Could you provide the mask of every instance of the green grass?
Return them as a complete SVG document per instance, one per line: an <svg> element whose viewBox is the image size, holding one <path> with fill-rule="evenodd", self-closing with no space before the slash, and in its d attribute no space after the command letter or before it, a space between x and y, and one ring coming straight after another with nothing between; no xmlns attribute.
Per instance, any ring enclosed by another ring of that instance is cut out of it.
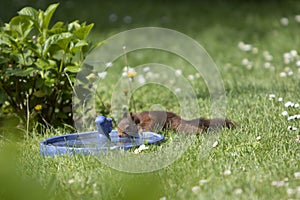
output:
<svg viewBox="0 0 300 200"><path fill-rule="evenodd" d="M196 138L182 156L172 164L156 172L137 174L127 173L112 169L94 157L78 155L72 157L66 156L52 158L39 156L39 142L54 135L60 135L70 131L69 129L51 129L42 135L38 130L30 134L30 139L26 140L18 136L25 133L17 127L17 123L14 118L1 122L0 149L0 199L158 199L162 197L169 199L300 199L300 179L293 174L300 171L300 143L296 142L300 129L299 120L289 121L280 114L286 109L290 114L299 114L299 108L285 108L284 103L288 101L299 103L300 76L294 63L284 64L283 54L293 49L300 51L300 24L294 20L295 15L300 13L300 4L296 1L290 1L264 2L254 1L246 3L217 1L213 6L207 3L185 2L180 1L168 2L159 2L155 5L150 2L125 2L121 1L109 2L94 1L85 5L76 1L72 3L62 2L57 12L56 19L69 21L77 19L95 23L96 27L90 39L94 41L100 41L121 31L142 26L162 26L180 31L194 38L206 49L217 65L222 77L226 91L227 103L226 116L237 124L237 129L221 131L217 146L204 153L202 148L205 143L205 136ZM161 87L149 86L136 91L135 98L139 110L148 109L154 104L160 104L169 110L178 111L178 103L173 94ZM186 62L173 55L148 50L127 55L130 65L135 66L143 63L152 62L164 63L183 70L183 76L196 73ZM210 117L210 97L204 81L200 78L190 82L195 89L200 109L200 116ZM116 81L124 66L123 58L119 58L108 71L107 80ZM107 106L114 87L104 83L98 90ZM9 4L5 13L1 19L4 21L13 16L22 6ZM250 44L258 49L258 53L244 52L237 47L240 40ZM263 66L266 61L263 54L267 50L274 58L270 63L274 66L274 70L267 69ZM283 78L279 76L286 66L294 71L293 76ZM254 63L251 69L247 69L241 62L246 57ZM115 12L119 17L117 22L109 23L108 16ZM127 15L132 17L132 24L126 24L121 20ZM289 26L280 25L281 17L288 17ZM297 131L288 131L288 126L298 127ZM152 148L144 153L161 150L159 148ZM284 181L284 186L276 186L277 181ZM269 100L270 93L277 95L275 99ZM284 97L282 102L277 101L278 97ZM227 170L231 170L229 175L223 174ZM199 180L208 180L202 185ZM35 5L30 0L28 5Z"/></svg>

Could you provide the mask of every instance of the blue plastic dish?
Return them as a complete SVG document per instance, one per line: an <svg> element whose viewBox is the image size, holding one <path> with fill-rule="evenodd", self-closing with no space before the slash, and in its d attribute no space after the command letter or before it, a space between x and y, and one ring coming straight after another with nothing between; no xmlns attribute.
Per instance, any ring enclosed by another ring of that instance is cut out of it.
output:
<svg viewBox="0 0 300 200"><path fill-rule="evenodd" d="M160 142L164 140L164 136L156 133L150 132L143 132L142 137L138 138L119 137L116 130L112 130L109 134L111 141L109 141L105 135L100 134L97 132L89 132L69 134L60 136L53 137L45 140L40 143L40 154L44 156L51 156L67 154L72 155L75 153L78 154L88 155L95 154L103 152L110 150L121 149L127 150L133 147L137 147L143 144L155 144Z"/></svg>

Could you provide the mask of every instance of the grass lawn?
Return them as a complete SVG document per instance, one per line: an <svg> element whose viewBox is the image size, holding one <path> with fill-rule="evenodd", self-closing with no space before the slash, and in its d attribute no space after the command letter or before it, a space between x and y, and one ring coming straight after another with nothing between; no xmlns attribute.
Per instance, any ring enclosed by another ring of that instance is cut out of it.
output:
<svg viewBox="0 0 300 200"><path fill-rule="evenodd" d="M160 170L149 173L131 174L112 169L94 157L78 155L72 157L64 156L51 158L39 156L39 142L48 137L69 133L69 128L61 129L49 129L46 133L32 132L27 140L17 136L24 133L17 126L18 122L11 118L1 122L0 133L0 199L300 199L300 132L299 119L288 120L288 117L300 114L300 33L300 2L289 0L287 1L254 1L243 3L236 1L217 1L213 4L177 1L128 1L109 1L105 2L91 1L85 5L80 1L63 1L58 9L54 19L70 21L76 19L95 23L95 28L90 39L94 41L101 41L121 31L137 27L158 26L177 30L193 38L203 46L214 60L222 77L226 93L227 104L226 117L233 120L237 125L237 129L221 131L216 144L207 152L202 152L203 137L196 138L181 157L170 165ZM151 62L167 64L181 70L195 90L200 108L200 117L210 117L210 95L202 78L197 78L193 69L183 60L172 55L150 50L140 52L128 54L128 62L133 66ZM178 104L173 94L163 88L152 86L139 89L135 95L137 106L140 111L148 109L154 104L159 104L168 110L178 111ZM115 81L122 71L125 63L120 57L108 71L107 80ZM6 2L7 10L0 9L3 14L1 21L6 21L23 6L23 3L13 5ZM113 86L103 84L99 89L104 103L109 105ZM46 8L47 2L39 1L42 9ZM159 151L159 148L152 148L142 154L153 151ZM23 2L34 7L34 1ZM286 107L289 101L295 105ZM289 115L283 115L285 110Z"/></svg>

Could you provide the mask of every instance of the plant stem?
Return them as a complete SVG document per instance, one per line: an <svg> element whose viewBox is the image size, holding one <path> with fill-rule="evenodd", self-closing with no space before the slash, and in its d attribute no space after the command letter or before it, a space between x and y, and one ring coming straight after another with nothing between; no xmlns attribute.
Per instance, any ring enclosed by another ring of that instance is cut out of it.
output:
<svg viewBox="0 0 300 200"><path fill-rule="evenodd" d="M29 96L30 95L26 94L26 98L27 110L26 108L27 112L27 116L26 119L27 117L26 122L26 138L28 141L29 135L29 119L30 121L29 117L30 119L29 103Z"/></svg>
<svg viewBox="0 0 300 200"><path fill-rule="evenodd" d="M25 112L24 114L23 110L21 110L17 103L13 98L13 94L10 92L11 90L5 87L2 87L7 95L8 99L8 101L12 106L13 110L20 116L24 123L25 118L24 120L24 116Z"/></svg>
<svg viewBox="0 0 300 200"><path fill-rule="evenodd" d="M64 72L65 76L66 76L71 87L76 97L78 97L78 96L75 89L73 84L69 76L66 72Z"/></svg>
<svg viewBox="0 0 300 200"><path fill-rule="evenodd" d="M129 67L128 63L127 54L126 48L124 45L123 50L124 52L125 64L127 68L126 67L127 71L127 75L129 72ZM129 96L132 96L132 102L135 114L137 111L136 106L133 94ZM128 77L129 90L129 94L133 93L132 92L132 87L130 78ZM128 99L128 103L130 106L130 99Z"/></svg>
<svg viewBox="0 0 300 200"><path fill-rule="evenodd" d="M100 95L96 92L97 97L99 98L100 102L105 109L109 112L111 112L109 110L105 105Z"/></svg>

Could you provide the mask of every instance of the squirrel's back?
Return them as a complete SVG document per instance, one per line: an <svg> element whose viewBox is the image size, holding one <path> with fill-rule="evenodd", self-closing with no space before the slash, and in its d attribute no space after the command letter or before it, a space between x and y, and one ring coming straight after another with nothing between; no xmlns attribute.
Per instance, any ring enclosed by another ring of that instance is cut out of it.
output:
<svg viewBox="0 0 300 200"><path fill-rule="evenodd" d="M231 128L235 127L234 123L226 119L205 119L201 118L190 120L186 120L175 114L175 113L163 111L145 111L138 113L131 113L123 118L118 125L118 135L122 137L123 136L135 136L138 132L145 131L154 131L156 132L162 129L170 129L174 130L178 132L199 133L205 130L210 129L215 129L224 127Z"/></svg>

